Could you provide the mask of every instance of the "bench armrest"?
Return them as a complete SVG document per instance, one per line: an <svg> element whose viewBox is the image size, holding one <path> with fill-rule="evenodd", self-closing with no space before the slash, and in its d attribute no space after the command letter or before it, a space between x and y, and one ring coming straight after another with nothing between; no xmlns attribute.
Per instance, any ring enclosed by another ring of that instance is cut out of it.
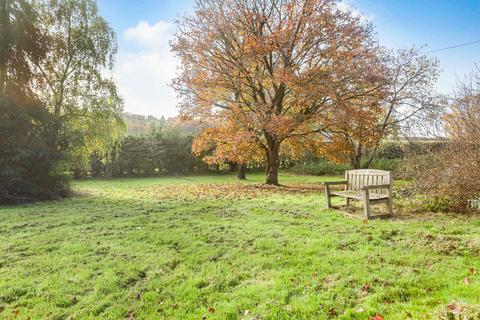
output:
<svg viewBox="0 0 480 320"><path fill-rule="evenodd" d="M365 192L365 190L378 189L389 189L391 187L390 184L385 184L381 185L373 185L365 186L362 188Z"/></svg>
<svg viewBox="0 0 480 320"><path fill-rule="evenodd" d="M323 185L327 186L334 185L346 185L347 183L347 181L330 181L326 182L323 182Z"/></svg>

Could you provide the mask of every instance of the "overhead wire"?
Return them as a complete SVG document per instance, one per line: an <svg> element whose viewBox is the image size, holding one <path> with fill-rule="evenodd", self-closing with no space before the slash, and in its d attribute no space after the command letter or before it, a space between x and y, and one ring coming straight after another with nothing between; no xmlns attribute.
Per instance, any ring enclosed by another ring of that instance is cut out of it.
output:
<svg viewBox="0 0 480 320"><path fill-rule="evenodd" d="M475 40L477 41L468 42L459 44L446 47L425 52L427 54L438 52L451 49L467 46L475 44L480 43L480 40Z"/></svg>

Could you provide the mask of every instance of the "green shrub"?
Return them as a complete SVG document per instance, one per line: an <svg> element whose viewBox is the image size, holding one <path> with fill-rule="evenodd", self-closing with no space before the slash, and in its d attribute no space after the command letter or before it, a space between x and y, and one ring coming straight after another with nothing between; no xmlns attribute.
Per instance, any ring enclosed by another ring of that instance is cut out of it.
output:
<svg viewBox="0 0 480 320"><path fill-rule="evenodd" d="M318 175L339 175L343 174L345 170L351 169L351 166L348 164L338 164L330 162L324 159L320 159L316 161L302 163L298 163L291 168L290 170L295 173L301 174Z"/></svg>
<svg viewBox="0 0 480 320"><path fill-rule="evenodd" d="M8 100L1 98L0 104L0 151L0 202L5 203L49 199L67 194L68 188L68 182L61 165L62 155L55 149L55 137L56 119L42 107L37 105L31 106L23 106L17 105Z"/></svg>
<svg viewBox="0 0 480 320"><path fill-rule="evenodd" d="M176 174L180 173L191 172L201 165L200 160L195 158L191 152L192 137L185 134L174 128L152 130L149 134L134 136L128 136L119 144L118 151L114 154L113 159L108 165L111 169L114 176L120 176L124 175L135 176L147 176L163 174ZM101 175L107 169L107 165L91 172L97 172L97 175Z"/></svg>
<svg viewBox="0 0 480 320"><path fill-rule="evenodd" d="M404 145L403 145L399 142L393 141L389 141L387 142L382 142L379 147L376 153L376 157L382 159L399 159L404 158L405 154Z"/></svg>
<svg viewBox="0 0 480 320"><path fill-rule="evenodd" d="M379 158L377 158L372 161L372 162L369 167L369 168L389 171L396 171L399 167L403 161L402 159Z"/></svg>

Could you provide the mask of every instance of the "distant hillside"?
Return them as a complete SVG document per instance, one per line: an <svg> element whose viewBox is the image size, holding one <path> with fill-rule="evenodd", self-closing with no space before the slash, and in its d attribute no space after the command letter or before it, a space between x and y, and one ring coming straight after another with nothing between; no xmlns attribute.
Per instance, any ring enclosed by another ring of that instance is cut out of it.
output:
<svg viewBox="0 0 480 320"><path fill-rule="evenodd" d="M129 113L125 113L122 115L127 127L127 135L141 135L146 134L154 128L174 127L177 128L187 135L192 135L199 131L199 126L195 124L191 123L187 123L180 121L178 117L171 118L165 119L163 116L159 119L153 116L147 116Z"/></svg>
<svg viewBox="0 0 480 320"><path fill-rule="evenodd" d="M151 116L147 116L129 113L123 113L122 118L126 122L127 128L127 135L140 135L145 134L152 130L155 127L164 127L167 121L163 116L161 119Z"/></svg>

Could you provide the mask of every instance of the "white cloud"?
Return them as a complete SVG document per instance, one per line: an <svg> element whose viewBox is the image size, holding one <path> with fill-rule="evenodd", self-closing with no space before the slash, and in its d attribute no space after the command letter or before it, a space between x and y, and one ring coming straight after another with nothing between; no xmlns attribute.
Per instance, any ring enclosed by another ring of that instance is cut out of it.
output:
<svg viewBox="0 0 480 320"><path fill-rule="evenodd" d="M350 11L354 16L359 17L365 22L372 22L375 18L373 14L369 15L367 15L362 12L357 8L348 0L342 0L337 3L337 5L338 9L342 11Z"/></svg>
<svg viewBox="0 0 480 320"><path fill-rule="evenodd" d="M141 20L136 26L132 28L128 28L124 33L124 38L126 41L130 41L138 45L138 46L153 49L158 49L162 50L165 46L165 40L168 40L172 35L174 29L174 25L168 22L160 21L153 25L151 25L147 22Z"/></svg>
<svg viewBox="0 0 480 320"><path fill-rule="evenodd" d="M125 100L125 111L139 114L170 117L178 114L176 93L169 85L175 75L178 62L170 50L169 42L172 38L175 29L173 24L161 21L151 25L147 22L141 21L137 25L126 30L123 35L124 40L129 46L130 50L119 54L116 76L120 93Z"/></svg>

